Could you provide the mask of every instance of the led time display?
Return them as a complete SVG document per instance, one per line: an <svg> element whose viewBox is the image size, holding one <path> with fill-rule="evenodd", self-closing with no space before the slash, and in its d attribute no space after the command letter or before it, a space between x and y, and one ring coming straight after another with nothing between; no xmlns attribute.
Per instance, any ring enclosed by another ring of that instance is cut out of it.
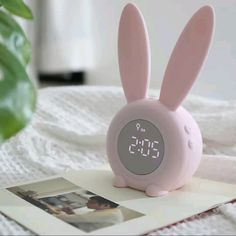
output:
<svg viewBox="0 0 236 236"><path fill-rule="evenodd" d="M150 122L146 120L141 119L137 119L129 122L121 131L118 138L118 152L120 159L122 163L127 169L133 173L138 175L142 175L149 174L159 167L163 159L164 153L164 143L163 138L158 128Z"/></svg>

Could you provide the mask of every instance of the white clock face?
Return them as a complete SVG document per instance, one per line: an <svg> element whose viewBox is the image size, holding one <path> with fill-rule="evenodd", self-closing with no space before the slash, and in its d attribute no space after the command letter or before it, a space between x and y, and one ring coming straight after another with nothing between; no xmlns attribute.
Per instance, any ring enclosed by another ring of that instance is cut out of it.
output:
<svg viewBox="0 0 236 236"><path fill-rule="evenodd" d="M121 131L118 138L118 153L121 161L124 166L130 171L135 174L140 175L150 174L159 167L163 159L164 153L164 143L163 138L159 130L155 125L150 122L146 120L140 119L139 119L128 122Z"/></svg>

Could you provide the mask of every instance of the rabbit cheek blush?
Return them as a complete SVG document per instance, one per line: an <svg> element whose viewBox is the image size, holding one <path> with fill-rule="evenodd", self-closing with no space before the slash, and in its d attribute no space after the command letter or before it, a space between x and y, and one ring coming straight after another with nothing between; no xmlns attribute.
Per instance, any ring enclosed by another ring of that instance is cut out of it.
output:
<svg viewBox="0 0 236 236"><path fill-rule="evenodd" d="M202 138L198 125L190 114L180 105L190 90L199 72L206 57L213 33L214 19L213 9L207 5L196 12L187 25L176 44L167 67L162 85L159 99L148 98L146 95L149 83L150 65L150 54L148 36L143 18L138 9L133 4L128 4L124 9L120 20L118 50L120 71L122 83L127 101L127 105L119 111L112 121L108 130L107 137L107 153L110 165L115 175L114 186L119 187L129 187L140 190L145 191L148 196L161 196L181 187L189 181L199 166L202 154ZM189 35L195 35L194 38ZM200 33L204 31L204 35Z"/></svg>

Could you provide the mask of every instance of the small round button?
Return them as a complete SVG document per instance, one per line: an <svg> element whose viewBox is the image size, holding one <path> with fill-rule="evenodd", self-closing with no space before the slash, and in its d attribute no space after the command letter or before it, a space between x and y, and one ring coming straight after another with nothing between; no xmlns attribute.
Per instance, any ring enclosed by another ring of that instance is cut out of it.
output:
<svg viewBox="0 0 236 236"><path fill-rule="evenodd" d="M193 149L194 144L193 143L190 139L188 142L188 145L189 149Z"/></svg>
<svg viewBox="0 0 236 236"><path fill-rule="evenodd" d="M189 136L191 132L191 128L189 126L185 125L184 128L184 130Z"/></svg>

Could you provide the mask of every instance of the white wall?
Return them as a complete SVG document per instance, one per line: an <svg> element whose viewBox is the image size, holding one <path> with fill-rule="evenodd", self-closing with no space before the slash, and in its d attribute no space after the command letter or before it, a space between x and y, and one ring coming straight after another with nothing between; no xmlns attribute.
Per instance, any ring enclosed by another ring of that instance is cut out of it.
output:
<svg viewBox="0 0 236 236"><path fill-rule="evenodd" d="M141 10L145 19L149 33L152 53L152 70L151 87L155 88L159 88L170 54L179 35L186 23L195 11L203 5L210 4L215 8L216 16L216 28L214 40L207 62L199 78L192 91L193 93L215 98L226 99L236 99L236 29L235 25L236 19L236 0L157 0L135 0L131 1L121 0L90 0L91 4L92 29L94 44L93 43L94 52L94 61L93 66L88 74L88 84L111 85L120 85L117 56L117 34L119 19L122 9L126 3L131 2L135 3Z"/></svg>

